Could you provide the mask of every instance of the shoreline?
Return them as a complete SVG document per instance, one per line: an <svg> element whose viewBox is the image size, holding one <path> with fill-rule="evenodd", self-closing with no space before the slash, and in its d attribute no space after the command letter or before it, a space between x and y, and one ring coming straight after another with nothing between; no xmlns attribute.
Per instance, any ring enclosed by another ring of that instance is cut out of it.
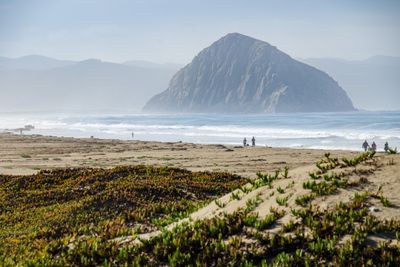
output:
<svg viewBox="0 0 400 267"><path fill-rule="evenodd" d="M48 169L64 167L92 167L109 168L121 165L137 165L141 164L182 168L194 171L221 171L234 173L246 177L255 177L257 172L270 172L286 166L293 168L311 164L323 157L326 152L330 152L334 156L341 157L351 157L360 152L345 150L329 150L294 148L284 148L255 146L243 147L239 145L207 144L201 144L178 142L170 142L85 138L61 137L34 135L21 135L0 133L0 174L33 174L42 169Z"/></svg>
<svg viewBox="0 0 400 267"><path fill-rule="evenodd" d="M137 139L124 138L106 137L97 137L93 136L83 137L72 136L58 135L50 135L34 133L25 133L22 135L12 131L0 131L0 135L30 136L35 137L61 138L83 140L107 140L112 141L135 142L139 142L162 143L179 143L199 145L221 145L231 147L244 147L240 141L234 143L234 142L219 143L217 142L188 142L180 140L174 141L149 140ZM354 149L341 147L336 148L322 147L317 147L295 146L272 146L265 144L260 145L256 144L255 147L260 148L288 149L313 150L333 151L354 152L361 153L359 152L364 152L362 148L358 149ZM377 152L384 152L384 150L380 151L379 148ZM249 145L248 147L250 148L253 146Z"/></svg>

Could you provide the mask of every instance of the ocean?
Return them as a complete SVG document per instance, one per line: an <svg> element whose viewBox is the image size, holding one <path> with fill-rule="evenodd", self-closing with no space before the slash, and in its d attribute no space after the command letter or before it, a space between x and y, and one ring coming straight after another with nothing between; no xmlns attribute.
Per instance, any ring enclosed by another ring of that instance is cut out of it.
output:
<svg viewBox="0 0 400 267"><path fill-rule="evenodd" d="M400 111L376 112L361 112L329 113L274 114L240 115L212 114L110 114L100 113L84 114L72 113L68 114L42 113L0 113L0 131L23 127L25 125L34 125L36 129L23 133L71 137L88 137L130 140L163 141L175 142L179 141L206 144L218 144L241 145L245 137L250 143L251 137L255 137L257 146L323 149L343 149L360 151L362 142L366 140L371 144L374 140L378 146L378 150L382 150L385 142L391 147L400 149Z"/></svg>

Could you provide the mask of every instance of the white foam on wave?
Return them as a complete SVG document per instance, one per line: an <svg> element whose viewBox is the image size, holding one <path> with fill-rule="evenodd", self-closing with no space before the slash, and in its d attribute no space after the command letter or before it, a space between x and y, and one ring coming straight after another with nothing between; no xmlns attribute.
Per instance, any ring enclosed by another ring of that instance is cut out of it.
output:
<svg viewBox="0 0 400 267"><path fill-rule="evenodd" d="M140 132L144 134L157 134L161 135L170 134L176 134L188 136L222 136L239 138L251 135L260 138L289 139L314 139L343 138L349 140L376 139L387 140L393 138L400 138L400 136L395 133L391 133L386 131L372 132L368 133L358 132L354 130L344 130L340 131L336 130L329 131L313 130L284 129L278 128L268 128L258 129L243 127L236 127L233 131L231 127L223 127L225 126L208 128L191 126L190 127L184 126L167 126L149 125L141 126L136 126L126 127L136 132ZM124 127L109 127L116 129L121 129Z"/></svg>

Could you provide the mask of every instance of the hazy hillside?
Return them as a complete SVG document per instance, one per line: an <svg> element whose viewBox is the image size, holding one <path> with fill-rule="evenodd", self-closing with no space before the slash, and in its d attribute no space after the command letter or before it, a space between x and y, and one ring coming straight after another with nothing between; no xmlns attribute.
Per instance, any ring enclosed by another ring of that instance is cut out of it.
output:
<svg viewBox="0 0 400 267"><path fill-rule="evenodd" d="M341 59L321 58L304 59L303 61L320 69L328 73L346 90L353 102L356 108L372 110L400 110L400 57L376 56L365 60L357 61L349 61Z"/></svg>
<svg viewBox="0 0 400 267"><path fill-rule="evenodd" d="M18 58L14 58L0 57L0 70L42 70L54 68L59 67L67 66L75 63L74 61L62 60L55 59L43 56L35 55L29 55Z"/></svg>
<svg viewBox="0 0 400 267"><path fill-rule="evenodd" d="M204 49L186 66L179 71L172 79L167 90L153 97L144 107L144 111L169 112L226 112L243 113L250 112L255 113L296 112L317 112L350 111L354 110L352 103L344 90L327 74L315 68L295 60L275 47L263 41L237 33L232 33L223 37L208 47Z"/></svg>
<svg viewBox="0 0 400 267"><path fill-rule="evenodd" d="M139 110L150 97L164 89L167 85L169 80L178 69L161 67L154 64L149 67L142 67L133 65L110 63L92 59L78 62L61 61L37 56L22 58L18 60L12 60L2 59L3 67L0 71L0 87L2 91L2 96L0 100L0 110L4 111L27 110L80 110L84 109L99 110L122 109Z"/></svg>
<svg viewBox="0 0 400 267"><path fill-rule="evenodd" d="M139 60L129 60L131 61L126 61L122 63L125 65L134 66L139 67L155 69L166 69L177 70L183 67L183 65L175 63L167 63L161 64L147 61Z"/></svg>

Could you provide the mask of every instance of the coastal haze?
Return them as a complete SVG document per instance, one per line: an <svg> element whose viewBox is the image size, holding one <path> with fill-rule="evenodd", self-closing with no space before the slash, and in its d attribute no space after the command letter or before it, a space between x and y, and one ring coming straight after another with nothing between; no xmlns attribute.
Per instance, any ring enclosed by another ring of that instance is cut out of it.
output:
<svg viewBox="0 0 400 267"><path fill-rule="evenodd" d="M362 150L361 143L365 140L375 141L381 151L387 141L394 147L400 147L400 111L374 111L356 110L360 106L390 110L398 105L395 74L398 68L396 58L376 57L365 62L349 63L353 70L331 63L344 61L321 59L309 59L309 64L301 63L268 43L239 33L229 33L199 52L190 63L184 66L172 63L159 64L146 61L136 60L114 63L93 59L78 61L59 60L40 56L28 56L14 59L0 58L0 82L3 88L2 107L3 112L0 116L0 124L3 131L20 132L21 126L34 125L24 133L61 136L133 139L147 141L180 141L196 143L239 145L243 138L251 139L255 135L257 146L346 150ZM363 70L370 70L368 79L377 81L364 86L361 80ZM353 89L345 91L333 77L341 77ZM382 87L377 91L372 88L379 82ZM352 77L355 72L353 83L345 78ZM383 80L389 84L383 87ZM321 70L311 65L320 66Z"/></svg>
<svg viewBox="0 0 400 267"><path fill-rule="evenodd" d="M66 111L103 111L128 110L132 112L139 112L144 103L166 85L179 66L171 64L158 64L140 61L129 61L121 63L115 63L107 62L96 59L89 59L81 61L70 61L60 60L39 56L26 56L19 58L0 58L0 84L2 96L0 100L0 111L39 111L43 112Z"/></svg>
<svg viewBox="0 0 400 267"><path fill-rule="evenodd" d="M193 2L152 0L147 3L140 1L122 1L116 5L105 1L54 1L44 0L27 2L18 0L14 1L0 1L0 86L1 90L0 111L6 112L11 111L120 111L139 112L152 97L170 88L170 81L174 74L192 61L198 53L228 33L238 33L270 44L294 59L315 67L330 76L349 96L355 109L368 110L399 110L398 96L399 50L399 4L395 1L387 1L383 4L369 0L365 3L358 0L323 3L312 1L306 5L300 2L257 1L251 5L242 2L233 4L226 0L215 3L211 1ZM274 82L265 74L264 84L244 85L245 77L240 78L248 95L236 101L245 101L247 97L260 97L252 91L265 92L264 87ZM235 74L263 79L266 68L254 65L252 69ZM258 57L254 55L244 60L249 49L234 51L243 64ZM300 88L316 78L304 73L306 77L291 82ZM248 102L248 107L239 109L249 112L259 112L260 108L252 110L254 102ZM231 77L228 81L217 80L221 88L230 84L235 77ZM260 58L264 65L279 63ZM213 90L212 84L204 84L204 90ZM289 105L302 95L297 93ZM264 95L256 102L266 100ZM288 82L286 77L281 90ZM282 82L282 77L278 77L277 83ZM202 93L205 98L210 94ZM310 111L312 105L307 105Z"/></svg>
<svg viewBox="0 0 400 267"><path fill-rule="evenodd" d="M326 72L339 82L339 84L344 87L357 108L365 110L400 110L400 105L399 101L400 97L400 91L399 87L400 81L400 57L382 56L374 56L361 60L350 60L335 58L312 58L299 60Z"/></svg>

